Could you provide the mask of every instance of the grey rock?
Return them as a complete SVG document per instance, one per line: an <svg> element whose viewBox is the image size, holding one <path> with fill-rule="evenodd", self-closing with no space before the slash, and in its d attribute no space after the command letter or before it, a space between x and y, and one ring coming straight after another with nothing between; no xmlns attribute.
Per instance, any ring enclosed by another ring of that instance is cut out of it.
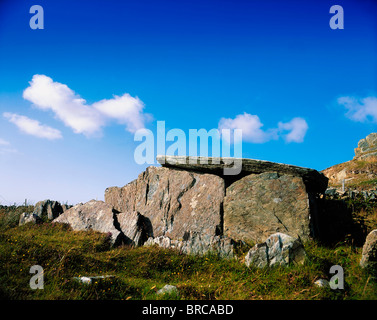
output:
<svg viewBox="0 0 377 320"><path fill-rule="evenodd" d="M110 278L114 278L116 276L112 275L105 275L101 276L89 276L73 277L73 279L81 283L86 284L92 284L93 282L97 282L102 280Z"/></svg>
<svg viewBox="0 0 377 320"><path fill-rule="evenodd" d="M251 248L245 257L245 263L248 267L252 265L256 267L261 268L268 266L271 267L277 265L287 266L291 264L303 264L306 259L306 253L303 246L300 241L282 233L275 233L268 238L264 243L258 244Z"/></svg>
<svg viewBox="0 0 377 320"><path fill-rule="evenodd" d="M240 177L250 174L258 174L266 172L275 172L281 174L286 174L301 177L303 180L309 192L315 192L322 193L326 190L328 183L328 178L324 175L313 169L290 165L260 160L240 158L232 158L200 157L178 156L173 156L157 155L157 160L163 167L170 167L188 170L199 171L219 175L226 179L226 174L224 177L224 168L230 168L234 166L235 161L243 164L239 176Z"/></svg>
<svg viewBox="0 0 377 320"><path fill-rule="evenodd" d="M119 244L125 244L129 245L138 246L143 245L144 243L152 232L151 227L148 223L148 220L138 212L134 211L129 213L116 213L114 216L114 226L122 233L119 237Z"/></svg>
<svg viewBox="0 0 377 320"><path fill-rule="evenodd" d="M233 241L229 238L218 236L207 237L203 237L199 234L190 234L185 237L185 240L179 240L171 239L165 236L156 237L156 238L151 237L146 241L144 245L148 246L155 245L159 246L163 248L175 249L182 253L186 254L197 255L204 255L210 252L217 255L222 258L232 258L234 253Z"/></svg>
<svg viewBox="0 0 377 320"><path fill-rule="evenodd" d="M19 225L22 225L29 222L34 223L39 223L43 221L50 221L56 218L63 213L63 208L58 201L53 201L48 199L46 200L40 201L35 204L33 214L24 214L20 216Z"/></svg>
<svg viewBox="0 0 377 320"><path fill-rule="evenodd" d="M102 201L92 200L84 204L81 203L71 208L66 211L53 221L55 223L66 223L70 225L73 230L80 231L94 230L99 232L111 234L111 241L114 246L122 245L123 244L135 246L142 245L148 237L148 234L144 222L144 218L139 212L119 212L113 209L113 206Z"/></svg>
<svg viewBox="0 0 377 320"><path fill-rule="evenodd" d="M330 284L329 281L328 281L324 279L320 279L314 282L314 284L315 286L320 287L326 288L330 288Z"/></svg>
<svg viewBox="0 0 377 320"><path fill-rule="evenodd" d="M46 200L37 202L34 207L34 214L38 215L41 218L47 217L48 220L52 220L56 218L62 213L63 213L63 209L61 205L58 201L53 201L48 199Z"/></svg>
<svg viewBox="0 0 377 320"><path fill-rule="evenodd" d="M269 265L268 254L268 248L266 243L256 244L253 248L251 248L245 257L245 263L248 267L252 265L259 268L263 268Z"/></svg>
<svg viewBox="0 0 377 320"><path fill-rule="evenodd" d="M332 196L333 196L333 197L337 195L337 189L335 188L327 188L325 192L325 195Z"/></svg>
<svg viewBox="0 0 377 320"><path fill-rule="evenodd" d="M225 187L223 179L215 175L191 172L160 167L150 166L135 180L121 188L115 187L107 188L105 192L105 202L111 205L120 212L127 212L138 211L144 218L150 237L155 237L165 236L175 240L182 240L189 234L199 234L206 239L222 233L222 205L225 193Z"/></svg>
<svg viewBox="0 0 377 320"><path fill-rule="evenodd" d="M179 295L179 292L176 286L172 285L165 285L162 289L158 290L157 293L158 295L169 294Z"/></svg>
<svg viewBox="0 0 377 320"><path fill-rule="evenodd" d="M270 236L266 241L268 249L268 257L270 266L277 265L283 265L287 266L291 263L298 264L303 264L306 258L306 254L303 246L299 240L292 237L288 235L281 233L277 233Z"/></svg>
<svg viewBox="0 0 377 320"><path fill-rule="evenodd" d="M377 271L377 229L372 231L371 231L366 238L366 240L363 247L361 260L360 261L360 266L363 268L369 269L373 271Z"/></svg>
<svg viewBox="0 0 377 320"><path fill-rule="evenodd" d="M112 206L101 201L92 200L84 204L79 204L66 211L57 218L53 220L53 223L64 223L68 224L76 231L85 231L92 230L104 233L111 233L111 239L112 243L119 241L120 233L121 233L114 225L114 215L115 213Z"/></svg>
<svg viewBox="0 0 377 320"><path fill-rule="evenodd" d="M226 190L226 196L224 200L224 235L237 241L241 240L249 244L262 242L270 235L277 232L283 232L293 237L308 240L311 236L311 215L316 215L315 206L311 207L313 195L307 193L305 185L302 178L288 175L281 175L277 173L263 173L261 174L253 174L246 176L230 185Z"/></svg>
<svg viewBox="0 0 377 320"><path fill-rule="evenodd" d="M20 226L28 223L32 223L37 224L42 223L43 220L37 215L33 213L23 213L20 215L19 224Z"/></svg>
<svg viewBox="0 0 377 320"><path fill-rule="evenodd" d="M358 146L355 150L355 155L354 159L362 160L365 159L372 157L377 157L377 133L370 133L366 138L362 139L358 142Z"/></svg>

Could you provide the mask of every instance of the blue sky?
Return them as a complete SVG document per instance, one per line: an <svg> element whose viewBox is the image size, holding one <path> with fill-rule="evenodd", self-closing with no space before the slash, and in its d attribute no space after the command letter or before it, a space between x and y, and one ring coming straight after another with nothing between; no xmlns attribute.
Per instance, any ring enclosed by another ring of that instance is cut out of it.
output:
<svg viewBox="0 0 377 320"><path fill-rule="evenodd" d="M352 159L358 140L377 130L377 3L373 1L222 1L145 1L20 1L0 1L0 204L28 201L33 202L48 198L70 203L85 202L93 198L102 199L106 187L124 185L137 177L148 165L137 165L134 160L134 150L140 143L134 141L134 132L143 126L155 133L157 121L165 121L166 129L179 128L188 134L188 129L243 128L243 157L273 161L314 168L318 170ZM29 8L36 3L44 8L44 29L31 30ZM344 8L344 29L331 30L329 8L336 3Z"/></svg>

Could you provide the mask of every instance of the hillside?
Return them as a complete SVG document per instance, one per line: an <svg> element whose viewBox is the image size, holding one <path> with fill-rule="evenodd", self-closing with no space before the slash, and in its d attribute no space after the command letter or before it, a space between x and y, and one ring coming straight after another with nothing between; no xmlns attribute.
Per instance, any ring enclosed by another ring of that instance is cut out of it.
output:
<svg viewBox="0 0 377 320"><path fill-rule="evenodd" d="M377 133L371 133L365 138L360 140L357 147L355 150L355 156L352 160L339 164L335 165L324 170L322 172L325 176L329 178L329 187L341 187L344 179L345 187L362 190L369 190L376 189L377 185Z"/></svg>
<svg viewBox="0 0 377 320"><path fill-rule="evenodd" d="M363 190L369 190L377 188L377 157L371 157L363 160L358 159L354 159L340 164L335 165L324 170L322 172L325 176L329 178L329 187L341 187L343 179L345 180L345 187Z"/></svg>

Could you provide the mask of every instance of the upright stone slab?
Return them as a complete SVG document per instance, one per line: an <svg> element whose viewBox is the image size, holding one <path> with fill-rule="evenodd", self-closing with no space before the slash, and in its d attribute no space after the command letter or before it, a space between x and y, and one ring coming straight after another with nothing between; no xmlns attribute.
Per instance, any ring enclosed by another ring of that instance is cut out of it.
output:
<svg viewBox="0 0 377 320"><path fill-rule="evenodd" d="M193 233L200 233L203 238L215 236L222 233L222 207L225 191L224 180L216 175L150 166L134 181L121 188L115 187L107 188L105 192L105 202L113 205L116 210L123 212L129 212L136 211L143 215L151 227L152 237L167 236L172 239L183 240Z"/></svg>
<svg viewBox="0 0 377 320"><path fill-rule="evenodd" d="M279 232L287 234L295 238L300 238L306 241L310 236L310 219L309 196L302 178L284 174L272 173L266 173L249 175L235 182L227 188L224 203L224 235L236 240L242 240L249 244L263 242L269 236L274 233Z"/></svg>
<svg viewBox="0 0 377 320"><path fill-rule="evenodd" d="M362 268L366 268L373 272L377 272L377 230L374 230L370 232L366 238L365 244L364 244L362 252L362 256L360 261L360 265Z"/></svg>

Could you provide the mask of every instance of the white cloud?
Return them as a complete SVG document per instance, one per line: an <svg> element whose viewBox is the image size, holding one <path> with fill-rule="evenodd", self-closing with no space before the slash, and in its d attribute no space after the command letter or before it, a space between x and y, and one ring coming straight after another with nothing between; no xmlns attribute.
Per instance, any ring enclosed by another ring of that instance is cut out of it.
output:
<svg viewBox="0 0 377 320"><path fill-rule="evenodd" d="M226 129L232 129L230 130L238 129L242 129L242 140L254 143L263 143L268 141L272 139L276 139L276 134L275 130L264 131L261 129L263 125L257 115L253 115L246 113L238 115L234 119L228 118L224 118L220 119L218 127L219 127L219 130Z"/></svg>
<svg viewBox="0 0 377 320"><path fill-rule="evenodd" d="M293 118L290 122L286 123L279 122L278 128L271 128L266 130L262 130L263 124L258 116L246 113L238 115L233 119L229 118L222 118L219 122L219 130L226 129L242 129L242 138L244 142L259 143L264 143L273 140L277 140L281 135L286 142L294 142L299 143L303 142L308 126L305 120L299 117ZM289 131L288 133L284 133L285 131Z"/></svg>
<svg viewBox="0 0 377 320"><path fill-rule="evenodd" d="M62 138L61 132L58 130L50 127L46 125L42 125L39 121L31 119L25 116L7 112L2 115L10 122L14 124L23 132L30 135L40 138L44 138L50 140L54 140Z"/></svg>
<svg viewBox="0 0 377 320"><path fill-rule="evenodd" d="M306 121L302 118L296 117L297 118L293 118L290 122L285 123L281 122L278 123L278 127L280 132L289 131L289 133L285 134L283 134L283 139L287 142L293 142L300 143L304 141L304 138L308 129L308 125Z"/></svg>
<svg viewBox="0 0 377 320"><path fill-rule="evenodd" d="M343 105L347 110L346 116L352 120L359 122L363 122L370 121L377 123L377 97L372 96L360 99L353 97L348 96L344 96L337 99L338 104Z"/></svg>
<svg viewBox="0 0 377 320"><path fill-rule="evenodd" d="M135 98L126 93L122 96L116 96L112 99L99 101L90 105L66 85L58 82L54 82L50 77L43 75L34 75L29 87L24 90L23 97L34 104L38 108L45 111L50 110L54 112L56 118L60 120L67 126L73 129L74 133L81 133L87 136L91 136L100 134L103 128L109 120L117 120L118 123L126 125L126 130L132 133L139 129L143 128L146 118L143 112L144 104L139 98Z"/></svg>
<svg viewBox="0 0 377 320"><path fill-rule="evenodd" d="M142 113L144 106L143 102L137 97L135 98L126 93L122 96L116 96L112 99L107 100L105 99L95 103L92 106L102 114L102 115L116 120L120 123L126 125L127 131L134 133L139 129L144 129L145 115Z"/></svg>

